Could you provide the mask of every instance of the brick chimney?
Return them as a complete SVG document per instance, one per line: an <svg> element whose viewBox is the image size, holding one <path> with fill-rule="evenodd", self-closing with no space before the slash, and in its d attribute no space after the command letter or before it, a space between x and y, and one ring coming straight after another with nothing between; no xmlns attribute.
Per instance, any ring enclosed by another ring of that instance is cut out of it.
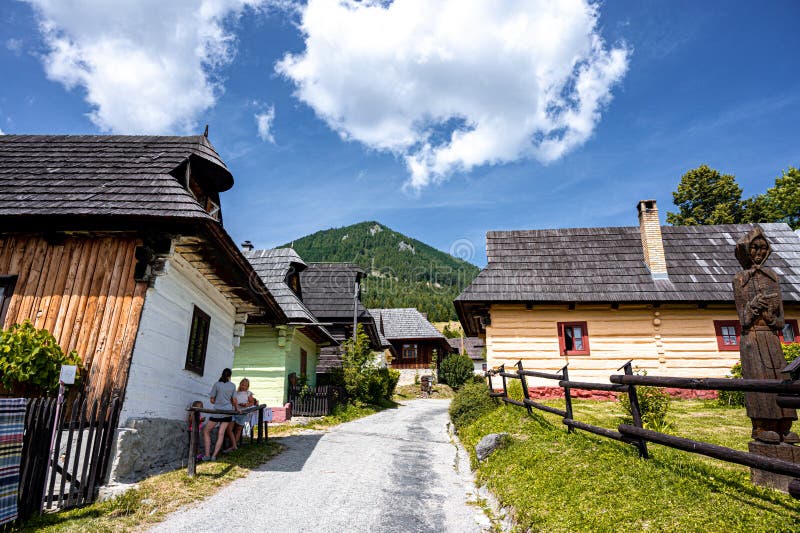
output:
<svg viewBox="0 0 800 533"><path fill-rule="evenodd" d="M642 200L637 205L640 228L640 233L645 263L649 269L653 279L667 279L668 275L661 229L656 201L654 200Z"/></svg>

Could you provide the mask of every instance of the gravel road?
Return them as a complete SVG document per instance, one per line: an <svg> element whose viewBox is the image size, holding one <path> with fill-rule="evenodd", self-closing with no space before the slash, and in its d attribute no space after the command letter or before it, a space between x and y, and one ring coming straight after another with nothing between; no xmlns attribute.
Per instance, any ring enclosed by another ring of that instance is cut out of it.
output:
<svg viewBox="0 0 800 533"><path fill-rule="evenodd" d="M476 532L488 528L489 522L479 507L466 503L475 500L475 490L466 455L458 451L447 433L449 400L414 400L400 407L338 426L326 432L310 432L280 439L287 448L284 452L242 479L236 481L197 506L174 513L151 531L187 532L250 531L288 532L305 531L336 532Z"/></svg>

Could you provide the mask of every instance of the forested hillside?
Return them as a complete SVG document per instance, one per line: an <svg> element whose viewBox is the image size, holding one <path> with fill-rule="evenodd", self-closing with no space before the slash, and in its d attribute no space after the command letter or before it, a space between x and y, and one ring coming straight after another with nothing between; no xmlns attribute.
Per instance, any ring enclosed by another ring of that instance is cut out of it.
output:
<svg viewBox="0 0 800 533"><path fill-rule="evenodd" d="M427 312L431 321L443 321L457 318L451 301L472 281L479 271L476 266L395 231L377 222L363 222L349 226L320 231L286 244L293 247L306 262L352 262L361 266L369 274L362 290L364 304L369 307L415 307L422 312Z"/></svg>

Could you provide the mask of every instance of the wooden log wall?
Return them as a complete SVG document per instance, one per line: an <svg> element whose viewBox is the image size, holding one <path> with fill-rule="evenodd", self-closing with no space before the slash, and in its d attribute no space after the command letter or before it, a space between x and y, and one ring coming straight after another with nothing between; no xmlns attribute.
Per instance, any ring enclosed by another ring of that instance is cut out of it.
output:
<svg viewBox="0 0 800 533"><path fill-rule="evenodd" d="M732 301L728 306L717 305L702 309L690 304L665 304L658 308L643 304L623 304L616 310L607 305L579 305L570 310L567 305L535 305L531 310L520 304L496 304L491 306L491 325L486 329L487 363L490 368L504 364L509 367L521 359L526 369L555 372L568 363L573 379L605 382L628 360L633 359L636 365L652 374L676 376L724 377L739 359L739 351L718 351L714 320L739 320ZM557 322L586 321L588 329L590 355L561 356L559 347ZM786 319L797 319L800 315L800 306L788 301L785 305ZM528 381L531 386L552 386L547 381L534 378Z"/></svg>
<svg viewBox="0 0 800 533"><path fill-rule="evenodd" d="M88 371L86 391L90 400L111 392L123 394L148 283L134 281L135 249L140 242L135 236L71 236L54 243L37 236L7 236L0 236L0 275L11 275L17 277L3 327L29 320L38 328L44 328L51 332L65 352L76 350Z"/></svg>

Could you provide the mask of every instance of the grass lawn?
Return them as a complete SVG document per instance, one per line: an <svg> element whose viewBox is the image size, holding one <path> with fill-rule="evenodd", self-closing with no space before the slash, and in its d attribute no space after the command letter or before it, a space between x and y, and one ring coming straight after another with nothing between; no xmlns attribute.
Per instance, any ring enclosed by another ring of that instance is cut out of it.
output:
<svg viewBox="0 0 800 533"><path fill-rule="evenodd" d="M511 506L517 526L524 531L800 531L800 501L773 490L758 488L750 485L748 468L650 444L651 460L640 460L634 447L579 431L569 435L557 416L535 412L532 418L520 407L505 404L460 430L460 438L475 462L474 445L487 433L508 432L514 437L511 446L495 453L477 467L478 481L486 484L504 506ZM704 401L673 401L670 418L674 425L670 433L743 450L747 449L750 425L743 409L721 408ZM618 405L614 402L574 401L575 419L610 428L618 426ZM547 402L563 408L563 400Z"/></svg>
<svg viewBox="0 0 800 533"><path fill-rule="evenodd" d="M196 503L213 494L222 487L239 478L246 476L250 470L264 463L282 450L282 446L273 440L262 446L248 445L226 456L222 456L215 462L202 462L197 465L197 476L189 479L185 468L147 478L138 484L138 488L130 490L116 498L77 509L58 513L46 514L27 521L22 527L22 531L63 532L112 532L142 530L155 523L162 521L167 515L185 505Z"/></svg>
<svg viewBox="0 0 800 533"><path fill-rule="evenodd" d="M403 385L396 388L394 396L394 400L398 402L403 401L424 398L419 384L411 384L409 385ZM454 390L447 385L438 383L433 386L432 392L428 398L439 399L448 399L454 397Z"/></svg>

